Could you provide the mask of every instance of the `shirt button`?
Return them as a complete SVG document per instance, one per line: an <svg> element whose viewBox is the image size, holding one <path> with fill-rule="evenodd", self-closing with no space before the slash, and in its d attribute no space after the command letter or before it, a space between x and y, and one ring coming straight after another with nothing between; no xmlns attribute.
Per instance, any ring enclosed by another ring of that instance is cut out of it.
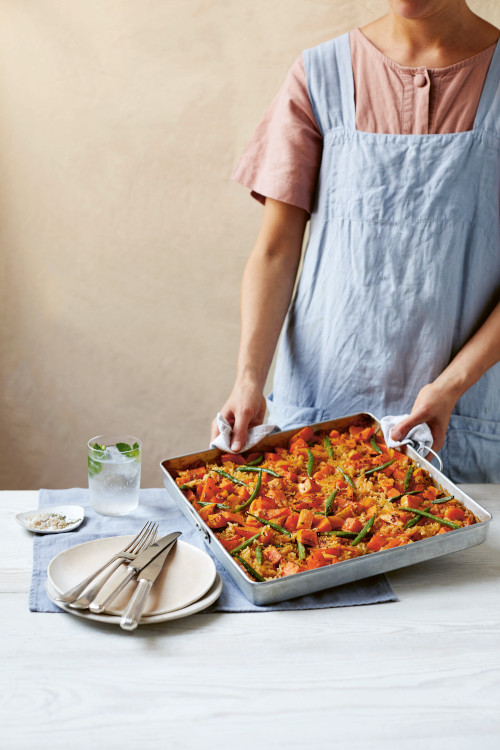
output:
<svg viewBox="0 0 500 750"><path fill-rule="evenodd" d="M426 85L427 81L426 77L422 74L416 74L414 78L414 82L415 86L420 87L422 87Z"/></svg>

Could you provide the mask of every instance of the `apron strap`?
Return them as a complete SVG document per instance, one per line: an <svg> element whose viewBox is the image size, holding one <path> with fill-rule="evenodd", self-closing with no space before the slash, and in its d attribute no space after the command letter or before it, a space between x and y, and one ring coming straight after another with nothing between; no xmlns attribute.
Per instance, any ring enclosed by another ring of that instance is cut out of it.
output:
<svg viewBox="0 0 500 750"><path fill-rule="evenodd" d="M498 125L500 114L500 39L496 46L485 81L479 103L474 124L474 130L479 129L490 130L494 132L498 132Z"/></svg>
<svg viewBox="0 0 500 750"><path fill-rule="evenodd" d="M303 55L307 84L312 107L319 127L324 135L331 130L344 127L355 129L355 116L354 85L349 38L349 33L341 36L304 51Z"/></svg>

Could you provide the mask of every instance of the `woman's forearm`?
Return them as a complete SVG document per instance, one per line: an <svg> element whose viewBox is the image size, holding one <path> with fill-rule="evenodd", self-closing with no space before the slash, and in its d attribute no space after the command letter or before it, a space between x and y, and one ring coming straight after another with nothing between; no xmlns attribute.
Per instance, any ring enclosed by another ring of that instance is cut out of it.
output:
<svg viewBox="0 0 500 750"><path fill-rule="evenodd" d="M395 440L402 440L413 427L422 422L428 422L433 435L435 450L440 450L444 443L446 433L453 409L458 400L486 371L500 360L500 303L498 303L488 318L436 379L421 389L415 401L410 415L401 421L391 432L391 437Z"/></svg>
<svg viewBox="0 0 500 750"><path fill-rule="evenodd" d="M434 382L448 391L456 401L475 383L479 380L486 371L500 360L500 301L484 323L453 359L441 374Z"/></svg>
<svg viewBox="0 0 500 750"><path fill-rule="evenodd" d="M263 421L266 407L263 390L278 338L292 295L300 259L305 228L308 216L305 210L267 198L261 230L244 272L241 300L241 331L236 380L231 393L221 409L221 414L233 427L231 449L238 452L246 442L248 428ZM216 418L212 424L211 439L215 438L219 431Z"/></svg>

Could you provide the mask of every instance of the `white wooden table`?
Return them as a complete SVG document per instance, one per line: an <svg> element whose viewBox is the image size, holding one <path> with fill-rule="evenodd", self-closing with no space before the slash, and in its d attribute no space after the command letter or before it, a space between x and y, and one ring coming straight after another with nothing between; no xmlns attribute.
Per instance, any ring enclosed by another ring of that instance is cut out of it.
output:
<svg viewBox="0 0 500 750"><path fill-rule="evenodd" d="M288 748L371 748L481 750L500 747L500 522L494 517L486 544L389 574L399 603L311 611L235 614L203 614L126 633L116 627L83 621L70 615L29 613L28 600L32 560L32 536L14 522L15 513L37 507L37 492L1 492L0 496L1 588L2 599L0 645L0 748L4 750L145 748L221 748L261 750ZM500 485L467 485L464 489L495 516L500 515Z"/></svg>

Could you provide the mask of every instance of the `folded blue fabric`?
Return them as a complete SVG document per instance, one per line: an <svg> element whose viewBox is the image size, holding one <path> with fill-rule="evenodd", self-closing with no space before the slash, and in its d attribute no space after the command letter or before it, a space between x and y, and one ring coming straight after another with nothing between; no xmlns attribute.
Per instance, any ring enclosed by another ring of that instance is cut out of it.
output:
<svg viewBox="0 0 500 750"><path fill-rule="evenodd" d="M39 490L39 508L42 509L50 505L73 504L85 506L85 521L76 531L60 534L34 535L33 570L30 592L29 607L32 612L63 612L48 599L45 590L46 573L48 565L55 555L73 546L98 538L134 534L138 532L146 520L158 521L160 537L173 530L182 531L182 540L211 554L210 550L204 544L198 533L185 518L164 489L141 489L139 506L134 512L122 517L106 517L95 513L89 505L88 489L74 488L65 490ZM239 612L293 610L348 606L398 601L385 575L379 575L309 595L269 605L259 606L248 601L217 560L213 558L223 582L223 590L219 599L206 611L227 612Z"/></svg>

